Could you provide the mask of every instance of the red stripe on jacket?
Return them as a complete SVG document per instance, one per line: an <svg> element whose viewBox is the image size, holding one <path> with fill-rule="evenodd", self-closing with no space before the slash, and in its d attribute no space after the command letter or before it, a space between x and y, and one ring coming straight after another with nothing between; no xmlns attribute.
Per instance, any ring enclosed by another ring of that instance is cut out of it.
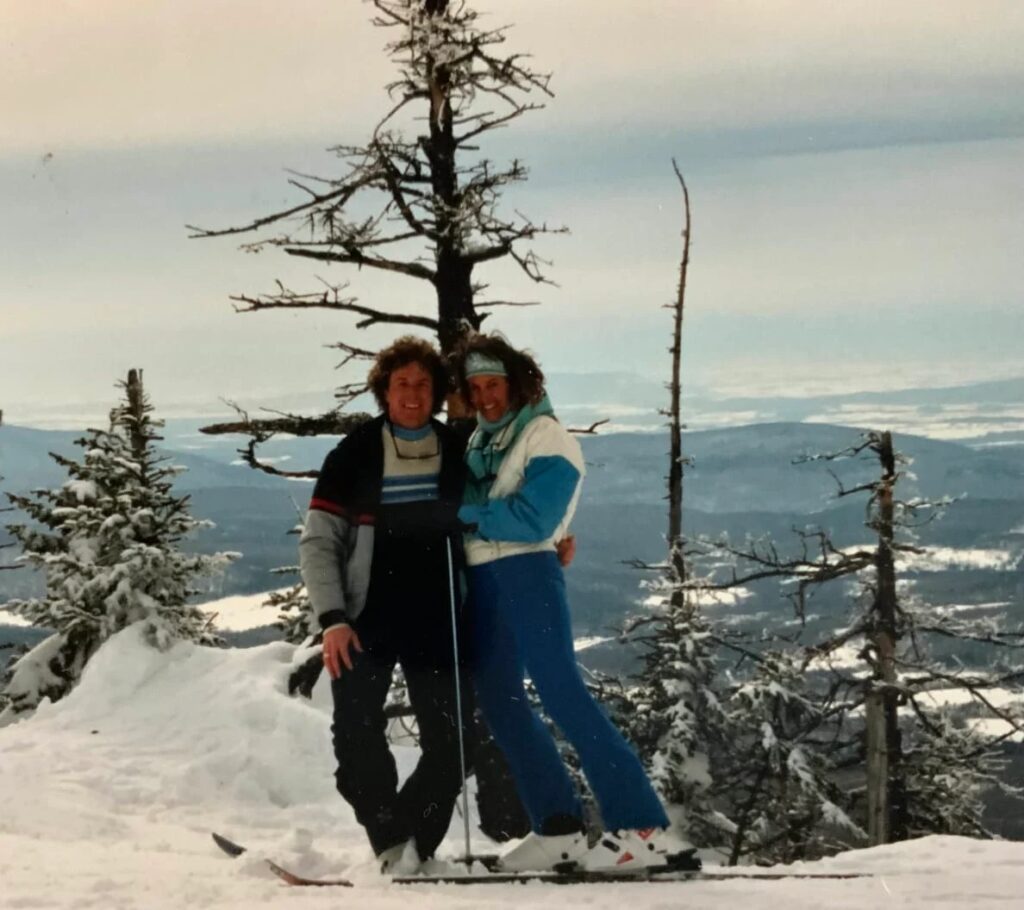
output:
<svg viewBox="0 0 1024 910"><path fill-rule="evenodd" d="M342 517L354 524L361 525L370 525L374 524L374 516L368 513L360 514L355 513L332 501L314 497L311 500L309 508L325 511Z"/></svg>

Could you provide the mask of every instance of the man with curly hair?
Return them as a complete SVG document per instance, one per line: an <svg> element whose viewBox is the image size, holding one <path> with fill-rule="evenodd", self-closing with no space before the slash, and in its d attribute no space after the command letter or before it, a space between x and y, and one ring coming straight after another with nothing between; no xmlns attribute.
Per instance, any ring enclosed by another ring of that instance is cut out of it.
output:
<svg viewBox="0 0 1024 910"><path fill-rule="evenodd" d="M334 710L332 727L338 792L351 804L385 873L412 872L433 855L446 832L461 785L456 679L453 658L452 590L448 546L456 547L457 566L461 563L461 536L454 531L464 481L463 440L432 416L439 412L449 385L444 363L436 349L426 341L406 335L378 354L367 379L382 413L341 440L327 457L317 481L300 542L302 575L323 634L323 660L331 679ZM385 702L396 662L402 668L418 726L422 754L417 766L401 788L386 736ZM461 693L464 719L472 715L467 690Z"/></svg>

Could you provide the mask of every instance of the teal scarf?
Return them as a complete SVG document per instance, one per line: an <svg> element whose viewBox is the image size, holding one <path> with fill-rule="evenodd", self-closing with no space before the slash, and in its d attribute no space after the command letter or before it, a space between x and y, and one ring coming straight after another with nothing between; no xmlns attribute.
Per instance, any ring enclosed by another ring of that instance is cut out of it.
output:
<svg viewBox="0 0 1024 910"><path fill-rule="evenodd" d="M488 500L488 494L505 456L524 427L536 417L544 415L554 416L553 408L546 394L536 405L527 404L517 412L511 412L495 424L487 424L481 420L469 441L465 457L468 473L463 500L464 504L477 505L485 504Z"/></svg>

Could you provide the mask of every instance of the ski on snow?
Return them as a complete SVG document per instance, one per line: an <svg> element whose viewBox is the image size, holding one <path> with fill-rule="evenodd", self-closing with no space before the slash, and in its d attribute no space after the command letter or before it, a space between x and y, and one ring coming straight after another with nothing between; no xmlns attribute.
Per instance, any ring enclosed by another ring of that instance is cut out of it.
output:
<svg viewBox="0 0 1024 910"><path fill-rule="evenodd" d="M604 871L574 868L558 872L512 873L493 872L480 874L468 874L453 873L448 875L392 877L391 882L405 885L418 884L489 884L537 882L555 884L634 883L675 883L692 881L705 882L748 880L775 881L799 879L822 880L835 880L871 877L862 873L775 873L715 872L654 867L628 871L611 869Z"/></svg>
<svg viewBox="0 0 1024 910"><path fill-rule="evenodd" d="M689 881L823 879L849 879L870 877L861 873L785 873L709 872L691 868L658 867L631 871L595 871L572 868L561 871L526 873L509 873L494 871L484 873L456 872L440 875L408 875L391 877L390 882L401 885L428 884L501 884L534 882L558 884L629 883L672 883ZM303 887L355 887L350 880L338 878L312 878L299 875L268 859L267 866L277 877L290 886ZM246 852L246 848L217 833L213 833L212 837L219 848L233 858ZM492 865L496 857L488 855L472 858L486 865Z"/></svg>

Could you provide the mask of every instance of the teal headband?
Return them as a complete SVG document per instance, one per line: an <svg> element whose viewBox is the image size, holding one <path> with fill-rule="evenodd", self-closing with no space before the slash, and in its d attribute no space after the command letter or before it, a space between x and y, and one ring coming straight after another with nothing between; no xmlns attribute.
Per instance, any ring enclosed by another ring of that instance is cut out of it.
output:
<svg viewBox="0 0 1024 910"><path fill-rule="evenodd" d="M473 351L468 354L465 360L464 371L466 379L479 375L494 375L507 377L508 373L504 364L500 359L480 352Z"/></svg>

